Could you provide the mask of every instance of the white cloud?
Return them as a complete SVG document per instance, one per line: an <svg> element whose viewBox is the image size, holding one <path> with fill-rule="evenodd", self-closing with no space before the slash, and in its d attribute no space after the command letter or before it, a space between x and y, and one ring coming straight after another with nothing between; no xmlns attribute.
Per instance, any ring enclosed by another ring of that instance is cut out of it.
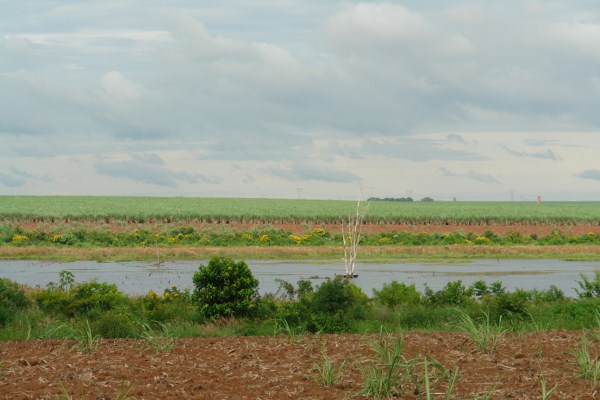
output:
<svg viewBox="0 0 600 400"><path fill-rule="evenodd" d="M509 185L524 197L544 190L591 198L600 196L579 173L594 170L600 129L600 78L598 74L599 12L588 3L561 0L539 3L462 1L436 4L421 2L304 2L201 3L184 0L167 3L107 0L98 4L60 0L49 2L17 1L4 6L0 33L0 163L30 174L24 177L7 167L0 169L0 185L9 193L52 191L93 191L100 185L113 192L167 194L174 189L191 194L209 187L215 195L238 193L295 196L298 186L319 197L355 197L357 180L368 182L376 197L401 197L409 187L417 197L449 198L445 193L460 191L460 197L505 196ZM55 178L54 188L39 179L45 172ZM144 156L154 154L163 164Z"/></svg>

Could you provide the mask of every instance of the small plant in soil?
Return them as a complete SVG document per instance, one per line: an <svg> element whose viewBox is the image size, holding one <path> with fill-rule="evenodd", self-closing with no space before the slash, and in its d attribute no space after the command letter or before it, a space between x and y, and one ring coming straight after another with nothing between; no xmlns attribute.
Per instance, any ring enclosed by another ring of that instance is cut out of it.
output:
<svg viewBox="0 0 600 400"><path fill-rule="evenodd" d="M158 322L160 329L158 332L146 323L140 323L141 329L140 337L144 342L144 346L142 350L152 349L156 353L170 353L176 346L178 342L178 338L173 335L166 324Z"/></svg>
<svg viewBox="0 0 600 400"><path fill-rule="evenodd" d="M338 383L339 383L343 375L347 360L345 359L336 367L324 351L321 352L323 360L320 364L318 363L315 364L315 370L317 371L318 375L316 380L319 385L324 386L333 386Z"/></svg>
<svg viewBox="0 0 600 400"><path fill-rule="evenodd" d="M75 329L71 335L67 338L75 341L75 345L71 346L71 350L76 351L87 354L93 354L98 350L100 342L100 335L93 335L88 319L85 322L85 327L81 329Z"/></svg>
<svg viewBox="0 0 600 400"><path fill-rule="evenodd" d="M486 352L490 352L494 350L500 339L506 332L506 330L492 324L488 313L484 312L484 319L479 323L475 322L467 313L459 310L459 315L460 319L456 326L461 330L467 333L475 343L478 350Z"/></svg>
<svg viewBox="0 0 600 400"><path fill-rule="evenodd" d="M596 383L600 378L600 360L598 356L594 357L590 354L589 343L587 339L583 337L581 344L581 348L575 351L574 353L579 370L578 378L583 379L590 380Z"/></svg>
<svg viewBox="0 0 600 400"><path fill-rule="evenodd" d="M306 331L295 332L290 326L286 319L282 318L276 320L276 325L275 334L283 333L283 334L287 335L291 344L301 344L305 337Z"/></svg>

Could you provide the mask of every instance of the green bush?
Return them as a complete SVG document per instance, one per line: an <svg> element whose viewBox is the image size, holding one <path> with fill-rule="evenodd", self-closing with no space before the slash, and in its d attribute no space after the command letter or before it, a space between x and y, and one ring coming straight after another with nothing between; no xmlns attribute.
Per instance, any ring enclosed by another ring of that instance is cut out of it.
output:
<svg viewBox="0 0 600 400"><path fill-rule="evenodd" d="M18 283L5 278L0 278L0 304L5 306L16 310L20 309L24 309L28 307L30 303L23 290Z"/></svg>
<svg viewBox="0 0 600 400"><path fill-rule="evenodd" d="M400 283L394 280L390 283L384 283L382 290L373 289L374 296L382 304L392 307L402 304L415 304L419 303L421 297L420 293L416 289L415 284L407 285L402 282Z"/></svg>
<svg viewBox="0 0 600 400"><path fill-rule="evenodd" d="M138 331L138 329L131 314L127 312L117 311L109 311L101 314L94 324L94 331L104 338L128 338L135 337Z"/></svg>
<svg viewBox="0 0 600 400"><path fill-rule="evenodd" d="M317 288L310 299L310 308L314 313L335 314L340 311L345 313L361 303L365 303L368 299L366 295L355 285L348 280L338 277L334 279L326 281Z"/></svg>
<svg viewBox="0 0 600 400"><path fill-rule="evenodd" d="M578 285L579 285L581 290L575 289L578 295L582 299L596 297L600 297L600 269L596 269L594 272L594 277L595 278L591 279L582 274L579 274L583 281L577 281Z"/></svg>
<svg viewBox="0 0 600 400"><path fill-rule="evenodd" d="M130 305L130 298L118 291L116 284L103 283L92 280L92 281L79 284L73 287L71 293L73 297L73 303L68 307L69 311L72 315L85 316L91 315L97 313L114 310L122 307L126 307Z"/></svg>
<svg viewBox="0 0 600 400"><path fill-rule="evenodd" d="M54 289L48 289L36 293L34 297L36 303L40 309L47 313L54 315L62 315L73 316L71 315L67 315L67 309L73 300L72 295L62 290Z"/></svg>
<svg viewBox="0 0 600 400"><path fill-rule="evenodd" d="M463 306L473 301L472 297L474 293L473 287L467 288L462 282L462 280L456 280L458 281L448 282L444 288L435 292L425 284L425 301L433 305L442 305Z"/></svg>
<svg viewBox="0 0 600 400"><path fill-rule="evenodd" d="M529 291L521 289L517 289L512 292L505 292L495 295L485 295L482 300L482 305L486 308L493 319L509 317L518 318L522 317L528 314L528 307L532 302L533 294Z"/></svg>
<svg viewBox="0 0 600 400"><path fill-rule="evenodd" d="M17 283L5 278L0 278L0 326L12 320L16 311L24 309L28 307L30 303L24 292L18 283Z"/></svg>
<svg viewBox="0 0 600 400"><path fill-rule="evenodd" d="M213 257L207 266L201 265L198 272L193 275L194 290L193 297L198 306L199 311L205 318L215 318L233 316L246 316L255 305L258 298L258 281L244 261L235 262L233 259L224 257Z"/></svg>

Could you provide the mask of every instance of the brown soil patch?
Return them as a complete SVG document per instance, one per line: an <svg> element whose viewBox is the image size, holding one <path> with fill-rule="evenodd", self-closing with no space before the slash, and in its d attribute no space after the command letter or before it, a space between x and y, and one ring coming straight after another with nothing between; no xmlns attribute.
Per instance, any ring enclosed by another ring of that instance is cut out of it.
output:
<svg viewBox="0 0 600 400"><path fill-rule="evenodd" d="M358 366L376 358L369 342L378 338L374 335L306 335L298 342L292 342L287 336L267 337L242 337L182 339L171 353L142 352L143 343L130 340L102 340L98 351L92 355L78 353L69 349L71 344L58 341L0 341L0 399L64 399L63 389L74 398L97 399L115 399L120 388L136 399L350 399L361 390L362 377ZM477 351L472 341L465 334L449 333L405 333L404 355L408 358L427 356L440 361L447 369L459 368L460 374L451 398L470 399L490 393L492 399L540 399L542 391L541 384L543 374L548 389L558 385L553 398L595 399L600 397L599 386L588 380L579 379L573 351L580 348L583 333L579 331L551 331L518 335L504 335L495 351L488 353ZM324 387L318 383L315 365L323 363L322 350L336 367L344 360L348 360L341 382L331 387ZM434 380L432 387L436 398L443 398L447 383ZM409 387L401 398L423 398L415 395L413 387ZM600 344L592 343L591 354L597 357Z"/></svg>
<svg viewBox="0 0 600 400"><path fill-rule="evenodd" d="M66 231L74 229L98 230L108 230L116 232L127 232L136 229L144 229L150 231L168 231L184 226L192 226L199 232L222 229L234 229L244 231L255 229L283 229L295 234L300 234L310 232L317 228L322 228L329 232L341 233L341 224L337 223L263 223L259 222L237 223L224 222L214 223L208 223L200 221L160 222L135 223L124 221L109 220L104 222L92 221L56 220L55 222L15 221L7 221L14 226L19 226L27 231L38 230L48 231L56 229ZM482 234L488 230L502 236L510 231L518 232L524 235L536 234L541 237L549 235L556 229L567 235L583 235L592 232L600 235L600 225L547 225L543 224L525 225L490 224L484 225L446 224L442 225L430 224L392 224L391 223L365 223L363 227L363 234L374 234L382 232L441 233L447 233L458 232Z"/></svg>

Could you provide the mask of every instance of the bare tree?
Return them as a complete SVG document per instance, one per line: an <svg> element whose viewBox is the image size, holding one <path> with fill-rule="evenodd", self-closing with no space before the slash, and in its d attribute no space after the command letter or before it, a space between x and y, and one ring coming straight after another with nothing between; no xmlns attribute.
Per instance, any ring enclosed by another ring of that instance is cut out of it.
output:
<svg viewBox="0 0 600 400"><path fill-rule="evenodd" d="M344 255L343 259L345 266L346 274L344 275L348 278L352 278L356 276L354 272L356 264L359 246L362 235L362 229L363 221L369 207L369 203L359 198L356 207L356 213L349 215L349 216L347 221L342 221L342 232Z"/></svg>

